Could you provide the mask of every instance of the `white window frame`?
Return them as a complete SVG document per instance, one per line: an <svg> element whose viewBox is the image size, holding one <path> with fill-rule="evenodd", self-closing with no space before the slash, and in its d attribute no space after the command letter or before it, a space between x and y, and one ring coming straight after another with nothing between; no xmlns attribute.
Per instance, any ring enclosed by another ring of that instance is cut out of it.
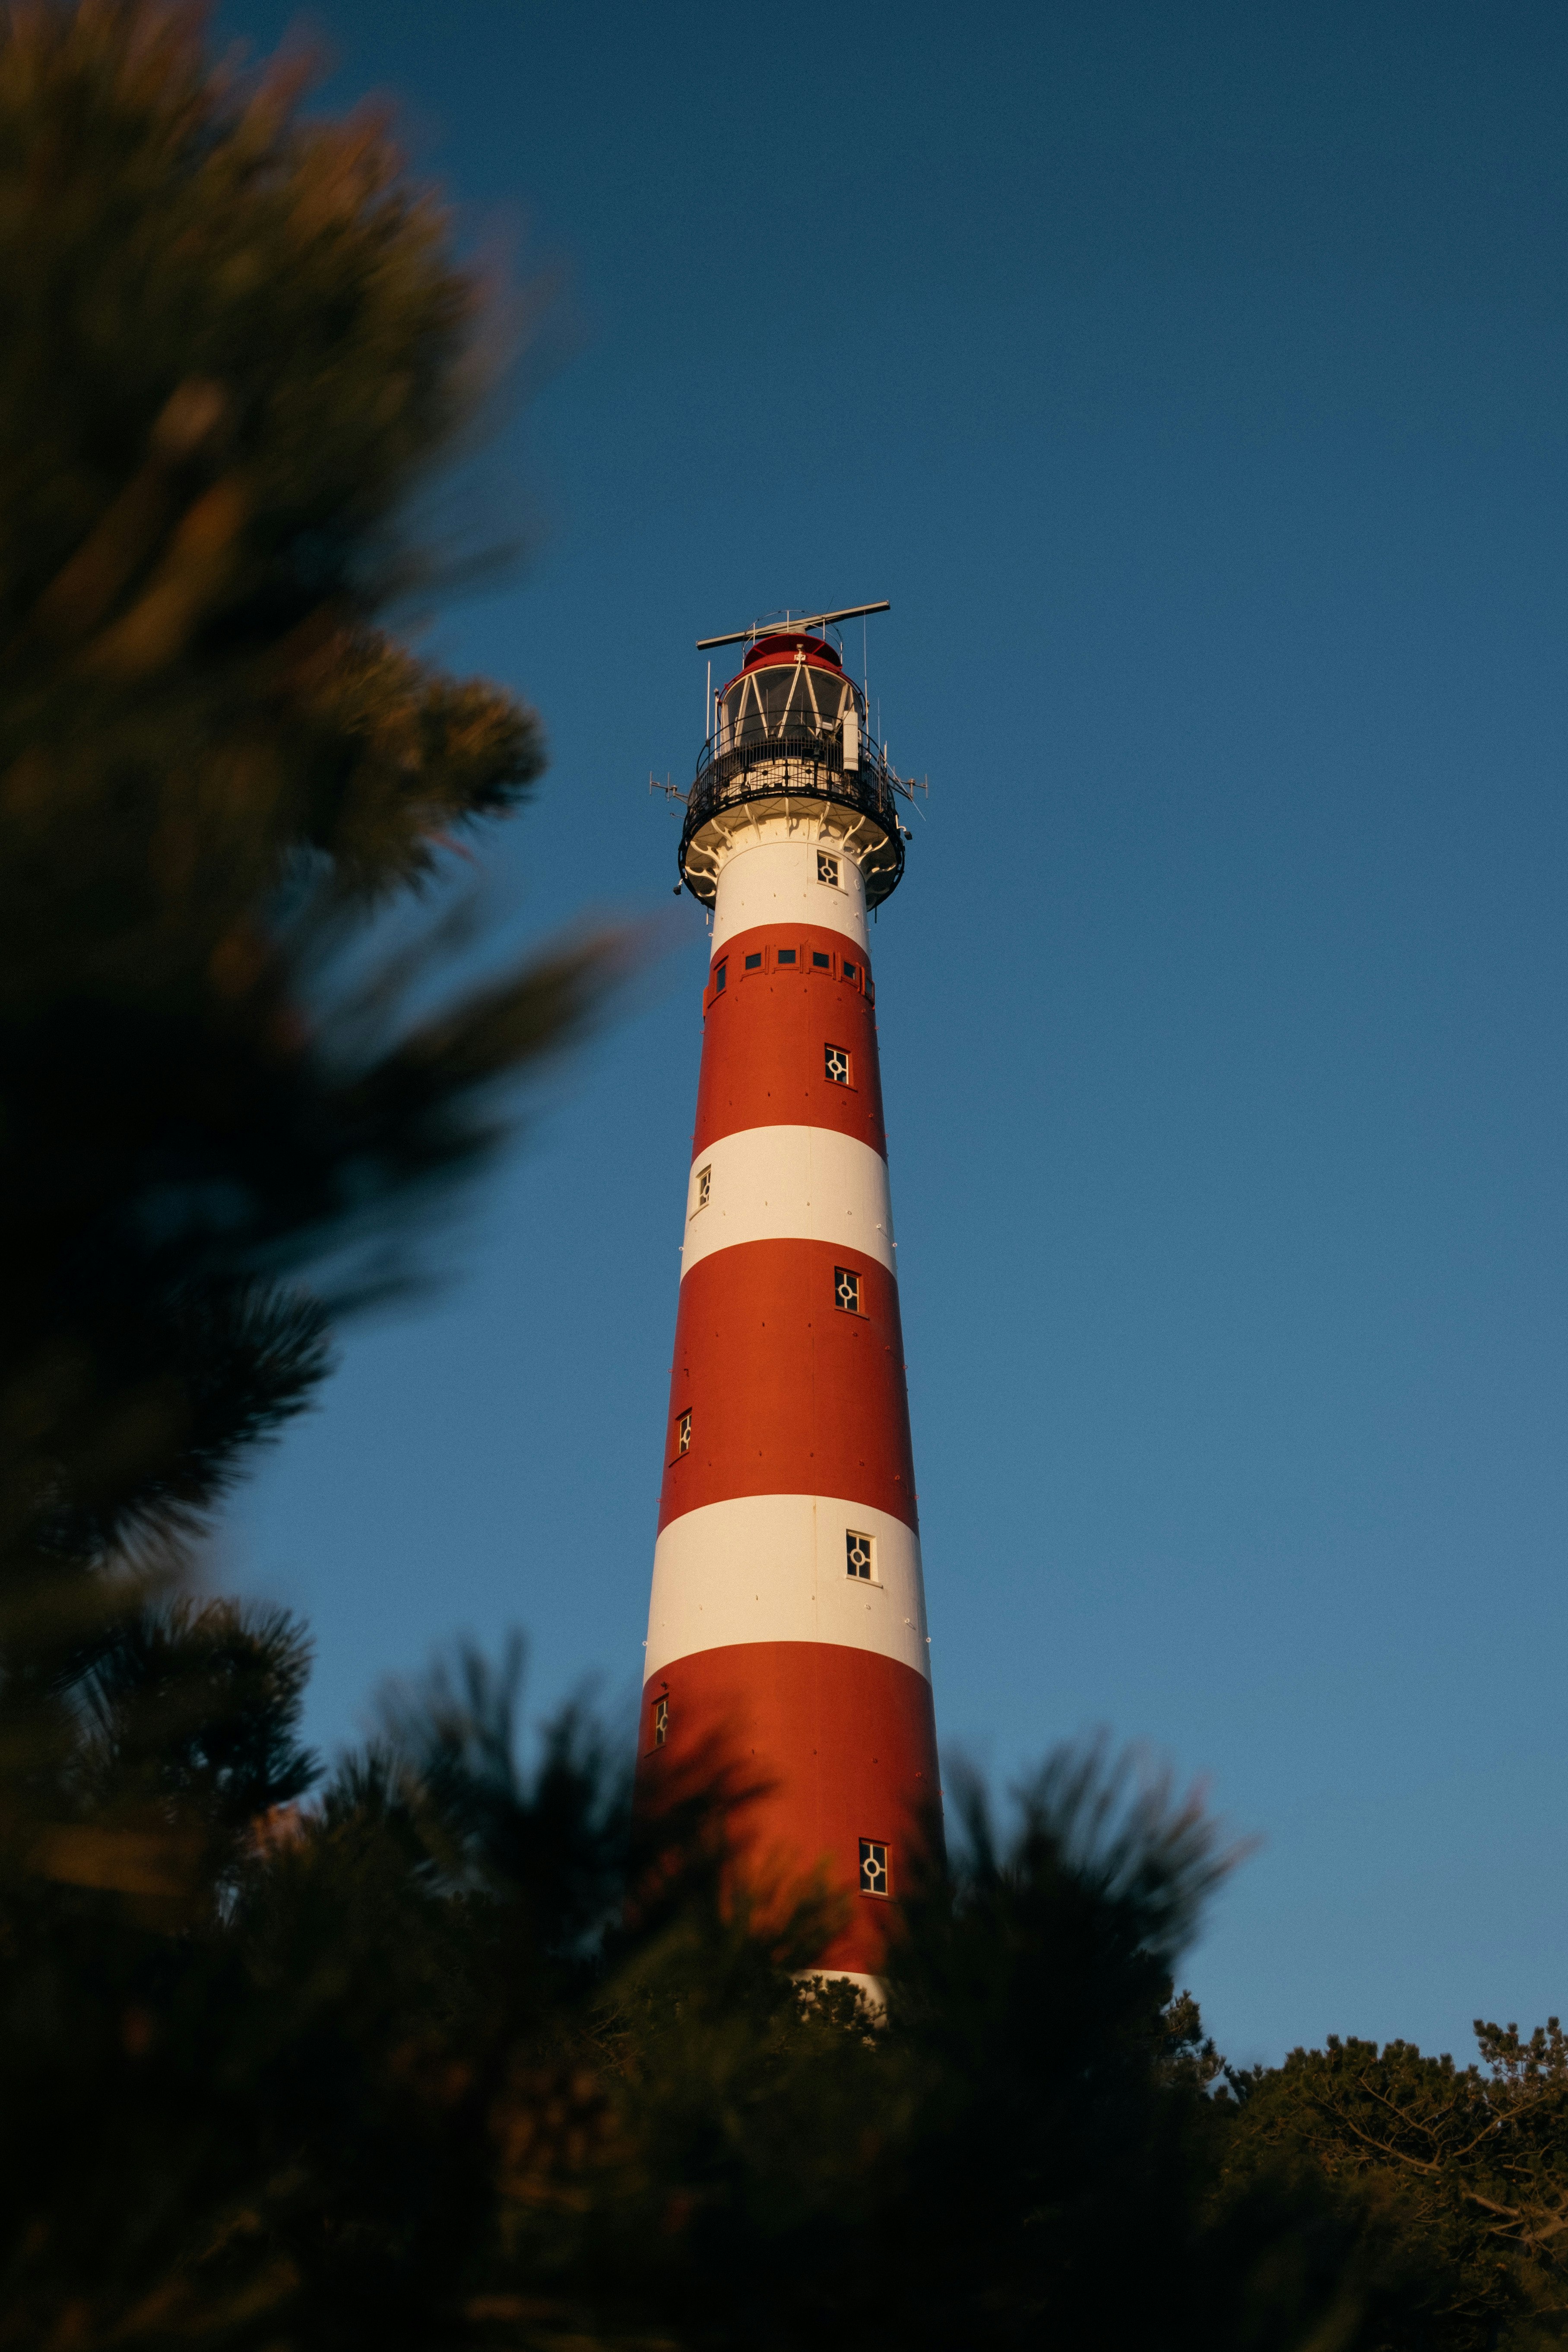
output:
<svg viewBox="0 0 1568 2352"><path fill-rule="evenodd" d="M885 1900L890 1898L891 1864L891 1845L884 1839L860 1837L858 1842L858 1885L860 1895L869 1899ZM879 1887L866 1885L865 1877L866 1863L871 1854L879 1855L883 1885Z"/></svg>

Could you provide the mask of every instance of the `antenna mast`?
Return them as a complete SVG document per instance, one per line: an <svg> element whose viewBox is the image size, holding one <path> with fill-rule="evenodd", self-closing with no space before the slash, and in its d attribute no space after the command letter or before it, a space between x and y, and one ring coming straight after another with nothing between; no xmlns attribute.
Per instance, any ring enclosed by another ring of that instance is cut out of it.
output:
<svg viewBox="0 0 1568 2352"><path fill-rule="evenodd" d="M890 610L889 600L881 601L791 619L787 613L782 625L757 622L746 629L696 641L696 649L706 651L723 646L752 641L776 625L790 632L819 628L846 620Z"/></svg>

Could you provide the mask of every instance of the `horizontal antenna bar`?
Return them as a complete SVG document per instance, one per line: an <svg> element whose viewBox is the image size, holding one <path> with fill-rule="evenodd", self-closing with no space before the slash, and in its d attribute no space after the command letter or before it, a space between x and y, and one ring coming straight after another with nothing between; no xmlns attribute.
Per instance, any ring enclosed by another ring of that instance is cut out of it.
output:
<svg viewBox="0 0 1568 2352"><path fill-rule="evenodd" d="M890 601L882 601L777 623L758 624L748 629L696 642L696 650L706 650L751 640L763 634L777 634L822 626L846 620L890 610Z"/></svg>

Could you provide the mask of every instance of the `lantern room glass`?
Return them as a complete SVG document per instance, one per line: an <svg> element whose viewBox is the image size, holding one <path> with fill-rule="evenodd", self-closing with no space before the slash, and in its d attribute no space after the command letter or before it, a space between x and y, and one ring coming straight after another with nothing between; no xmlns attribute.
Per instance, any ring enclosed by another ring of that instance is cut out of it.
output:
<svg viewBox="0 0 1568 2352"><path fill-rule="evenodd" d="M860 699L840 672L806 661L792 659L744 671L722 692L719 704L717 751L722 752L786 736L826 736L836 732L847 709Z"/></svg>

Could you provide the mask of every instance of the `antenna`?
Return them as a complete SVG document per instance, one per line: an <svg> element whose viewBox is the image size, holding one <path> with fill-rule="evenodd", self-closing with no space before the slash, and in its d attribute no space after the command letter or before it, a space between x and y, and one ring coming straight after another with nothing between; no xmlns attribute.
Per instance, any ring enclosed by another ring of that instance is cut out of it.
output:
<svg viewBox="0 0 1568 2352"><path fill-rule="evenodd" d="M785 627L791 631L810 629L853 618L890 610L890 601L884 600L854 607L842 608L791 620L786 610ZM752 640L767 625L756 623L749 628L696 642L696 649L707 651L723 646Z"/></svg>

